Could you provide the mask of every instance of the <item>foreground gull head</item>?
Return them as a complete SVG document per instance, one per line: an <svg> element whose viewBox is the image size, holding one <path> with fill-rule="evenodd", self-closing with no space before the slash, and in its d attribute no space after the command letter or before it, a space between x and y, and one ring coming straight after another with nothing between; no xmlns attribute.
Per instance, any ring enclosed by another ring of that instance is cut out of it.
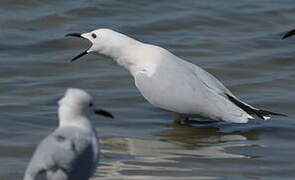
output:
<svg viewBox="0 0 295 180"><path fill-rule="evenodd" d="M98 152L99 154L98 139L95 129L90 121L89 117L93 112L107 117L113 117L110 113L101 109L95 111L93 104L93 100L89 94L82 90L72 88L67 90L65 95L59 102L58 117L59 115L59 127L51 134L44 139L37 148L27 168L24 176L24 180L35 180L39 179L58 180L86 180L90 178L95 168L98 161Z"/></svg>
<svg viewBox="0 0 295 180"><path fill-rule="evenodd" d="M218 80L211 74L199 67L176 56L161 47L145 43L140 42L121 33L108 29L99 29L86 33L73 33L66 35L88 39L92 45L89 49L72 59L75 60L88 53L92 52L105 55L110 57L120 65L126 68L134 78L136 86L144 97L153 105L172 112L177 122L187 119L189 117L196 117L200 116L211 119L237 123L245 123L256 116L264 120L270 118L270 115L278 115L285 116L285 115L256 108L240 100L234 95Z"/></svg>

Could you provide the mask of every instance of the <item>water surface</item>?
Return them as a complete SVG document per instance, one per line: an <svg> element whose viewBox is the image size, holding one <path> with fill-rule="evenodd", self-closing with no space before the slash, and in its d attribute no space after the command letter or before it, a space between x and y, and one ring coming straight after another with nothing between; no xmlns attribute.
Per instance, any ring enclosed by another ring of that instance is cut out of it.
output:
<svg viewBox="0 0 295 180"><path fill-rule="evenodd" d="M56 111L56 102L68 87L83 88L97 97L96 104L110 110L116 116L114 120L95 118L95 124L102 139L102 153L100 165L97 169L94 179L111 180L146 180L150 179L169 180L222 179L295 179L295 145L294 100L295 38L280 40L284 32L295 27L295 6L293 0L266 0L256 1L252 0L240 1L229 0L219 1L157 1L153 0L139 1L127 1L111 0L89 1L84 0L68 1L46 0L41 1L33 0L20 1L12 0L1 0L0 5L0 111L0 180L21 179L25 169L37 144L57 126ZM174 124L169 113L154 107L147 103L136 89L129 73L107 58L93 55L86 56L74 63L70 63L70 59L89 46L87 42L63 36L71 32L84 32L103 27L111 28L143 41L162 46L177 55L204 68L216 76L240 98L255 106L287 114L290 118L276 117L269 121L252 121L247 124L239 125L219 123L208 125L201 124L183 125Z"/></svg>

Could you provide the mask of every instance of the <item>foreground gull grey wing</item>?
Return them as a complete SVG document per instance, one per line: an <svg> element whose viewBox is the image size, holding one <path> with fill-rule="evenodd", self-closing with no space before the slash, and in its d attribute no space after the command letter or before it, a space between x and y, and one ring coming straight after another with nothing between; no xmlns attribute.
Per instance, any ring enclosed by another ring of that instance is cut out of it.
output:
<svg viewBox="0 0 295 180"><path fill-rule="evenodd" d="M92 147L93 141L97 141L96 137L90 132L82 130L84 129L73 127L65 127L58 129L50 135L46 137L38 147L34 154L32 159L26 171L24 180L35 180L48 176L48 177L44 179L57 180L75 180L88 179L92 173L90 172L95 168L96 162L92 162L95 158L97 152L94 152L94 148Z"/></svg>

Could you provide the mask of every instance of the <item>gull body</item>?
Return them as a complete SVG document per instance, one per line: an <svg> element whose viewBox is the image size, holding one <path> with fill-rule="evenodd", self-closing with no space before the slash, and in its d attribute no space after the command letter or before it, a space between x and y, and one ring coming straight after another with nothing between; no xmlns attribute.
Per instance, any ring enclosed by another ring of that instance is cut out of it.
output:
<svg viewBox="0 0 295 180"><path fill-rule="evenodd" d="M24 176L24 180L88 180L91 176L95 168L98 161L99 145L96 131L89 118L90 115L93 110L91 96L84 91L79 89L74 89L72 88L67 90L65 95L59 102L58 116L59 118L59 127L51 134L44 139L37 148L27 168ZM106 115L107 112L102 110L94 110L99 114Z"/></svg>
<svg viewBox="0 0 295 180"><path fill-rule="evenodd" d="M263 119L268 119L270 115L283 115L268 111L260 110L241 101L235 96L218 80L212 75L198 66L193 64L178 57L167 50L161 47L141 42L115 31L108 29L99 29L91 32L82 34L76 33L68 34L68 36L74 36L87 39L93 44L90 48L73 59L75 60L88 53L96 53L108 56L114 60L120 65L126 68L131 74L135 81L135 85L148 102L155 106L165 109L174 113L177 121L191 117L200 116L211 119L237 123L245 123L255 115Z"/></svg>

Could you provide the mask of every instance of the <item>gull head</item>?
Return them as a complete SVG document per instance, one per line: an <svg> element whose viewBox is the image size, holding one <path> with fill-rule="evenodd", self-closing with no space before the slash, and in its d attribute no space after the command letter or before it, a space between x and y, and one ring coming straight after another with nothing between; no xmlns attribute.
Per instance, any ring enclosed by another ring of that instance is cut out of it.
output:
<svg viewBox="0 0 295 180"><path fill-rule="evenodd" d="M97 29L90 32L84 33L70 33L65 36L69 36L76 37L89 40L91 44L91 47L81 53L72 59L72 61L74 61L83 56L89 53L96 53L108 56L115 58L122 50L123 49L131 43L133 43L137 41L125 35L115 31L108 29L102 28L104 29Z"/></svg>
<svg viewBox="0 0 295 180"><path fill-rule="evenodd" d="M58 101L59 107L59 113L60 119L74 119L77 117L87 117L92 114L94 113L100 115L111 118L113 118L112 114L102 109L96 109L94 105L94 101L92 97L86 92L84 90L73 88L69 88L66 92L62 99Z"/></svg>

